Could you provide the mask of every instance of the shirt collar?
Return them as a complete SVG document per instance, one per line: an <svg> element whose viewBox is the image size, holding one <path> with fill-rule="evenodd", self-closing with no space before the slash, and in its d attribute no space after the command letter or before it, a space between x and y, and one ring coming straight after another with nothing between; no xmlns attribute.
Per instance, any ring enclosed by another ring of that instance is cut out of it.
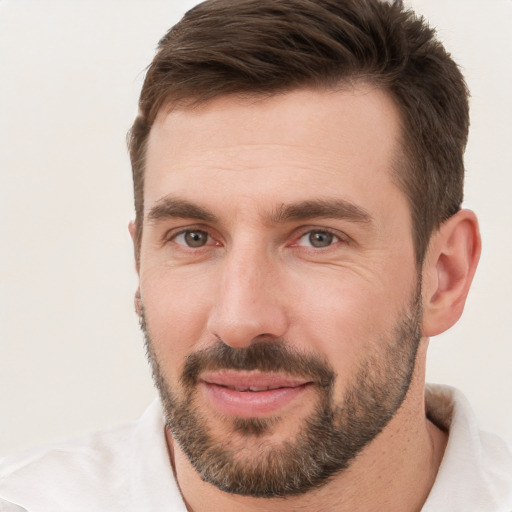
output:
<svg viewBox="0 0 512 512"><path fill-rule="evenodd" d="M491 511L496 512L512 512L512 452L503 440L494 435L479 431L474 413L465 397L453 387L429 384L426 388L426 402L427 416L439 427L449 432L448 443L434 485L421 512L433 512L463 510L467 512Z"/></svg>

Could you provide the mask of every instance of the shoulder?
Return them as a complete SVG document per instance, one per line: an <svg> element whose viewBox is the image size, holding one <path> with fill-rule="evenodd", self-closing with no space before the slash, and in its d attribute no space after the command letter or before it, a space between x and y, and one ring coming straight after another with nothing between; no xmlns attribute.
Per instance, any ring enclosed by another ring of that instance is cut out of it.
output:
<svg viewBox="0 0 512 512"><path fill-rule="evenodd" d="M93 496L99 506L103 497L96 491L106 486L123 487L125 483L122 477L123 469L130 466L130 438L137 424L133 422L113 429L102 431L71 441L27 451L0 459L0 497L11 500L32 510L45 510L45 504L51 499L53 503L58 503L62 510L76 510L80 499L94 488Z"/></svg>
<svg viewBox="0 0 512 512"><path fill-rule="evenodd" d="M158 511L167 509L161 504L173 504L173 510L183 510L180 494L172 473L165 437L165 425L159 401L155 401L138 421L131 422L112 429L100 431L72 441L56 444L0 459L0 511L2 511L2 499L25 508L31 512L138 512L144 510Z"/></svg>
<svg viewBox="0 0 512 512"><path fill-rule="evenodd" d="M46 470L64 470L63 463L66 469L72 468L87 474L90 468L108 462L108 466L114 465L118 458L123 457L123 452L120 448L128 442L131 433L135 427L136 422L132 422L107 430L103 430L75 439L29 450L5 457L0 459L0 483L19 474L28 474L38 471L43 465ZM70 476L68 470L65 476Z"/></svg>

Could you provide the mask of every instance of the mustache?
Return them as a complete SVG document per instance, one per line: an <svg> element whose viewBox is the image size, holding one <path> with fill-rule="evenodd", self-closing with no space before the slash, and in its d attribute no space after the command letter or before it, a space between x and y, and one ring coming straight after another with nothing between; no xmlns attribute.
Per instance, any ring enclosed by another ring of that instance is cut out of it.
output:
<svg viewBox="0 0 512 512"><path fill-rule="evenodd" d="M314 355L301 353L290 348L284 341L273 339L269 340L261 340L243 348L234 348L219 340L211 347L192 353L187 356L180 380L182 385L187 388L191 388L198 382L200 374L206 371L232 370L239 371L251 371L256 370L266 373L284 373L292 376L305 377L322 387L332 387L335 380L336 374L326 360Z"/></svg>

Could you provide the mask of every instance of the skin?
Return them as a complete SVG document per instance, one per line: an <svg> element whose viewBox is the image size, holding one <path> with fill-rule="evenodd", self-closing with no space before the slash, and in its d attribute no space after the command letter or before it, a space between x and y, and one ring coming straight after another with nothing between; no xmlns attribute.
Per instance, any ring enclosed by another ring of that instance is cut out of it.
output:
<svg viewBox="0 0 512 512"><path fill-rule="evenodd" d="M155 354L168 385L179 392L179 379L187 354L210 347L219 339L233 347L245 347L261 339L283 339L292 349L325 358L337 373L333 395L339 403L363 362L382 351L382 344L408 306L418 283L409 205L392 178L392 163L400 147L400 118L391 98L384 92L360 84L357 89L337 91L300 90L268 98L220 98L193 109L160 111L149 137L145 183L145 214L139 266L139 292ZM404 402L386 428L362 451L347 471L340 472L325 485L306 494L283 499L261 499L228 494L202 481L168 431L167 438L175 474L189 510L269 510L420 511L434 480L448 436L426 419L424 407L424 376L428 337L449 328L460 316L481 249L475 215L464 210L452 217L434 236L422 269L423 331L411 385ZM267 446L278 446L297 433L303 419L313 412L318 396L307 390L278 409L279 423L264 440ZM198 393L197 404L215 437L232 436L233 446L257 453L257 443L231 434L230 419L213 405L206 394ZM276 218L283 205L325 200L355 206L365 219L351 215L313 212L305 218ZM212 216L199 219L191 210L169 213L176 200L199 207ZM325 247L312 247L309 235L312 231L333 233L332 243ZM207 243L199 248L187 246L186 230L208 233ZM129 225L134 238L135 223Z"/></svg>

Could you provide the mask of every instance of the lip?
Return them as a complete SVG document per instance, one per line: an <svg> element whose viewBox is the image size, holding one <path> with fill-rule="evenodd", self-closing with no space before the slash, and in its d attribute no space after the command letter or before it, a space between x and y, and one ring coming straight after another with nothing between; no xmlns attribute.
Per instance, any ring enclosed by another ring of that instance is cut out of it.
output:
<svg viewBox="0 0 512 512"><path fill-rule="evenodd" d="M281 409L304 394L313 383L309 380L278 374L266 374L251 372L216 372L203 375L199 382L209 402L221 413L225 415L248 418L253 417L262 417L277 413Z"/></svg>

